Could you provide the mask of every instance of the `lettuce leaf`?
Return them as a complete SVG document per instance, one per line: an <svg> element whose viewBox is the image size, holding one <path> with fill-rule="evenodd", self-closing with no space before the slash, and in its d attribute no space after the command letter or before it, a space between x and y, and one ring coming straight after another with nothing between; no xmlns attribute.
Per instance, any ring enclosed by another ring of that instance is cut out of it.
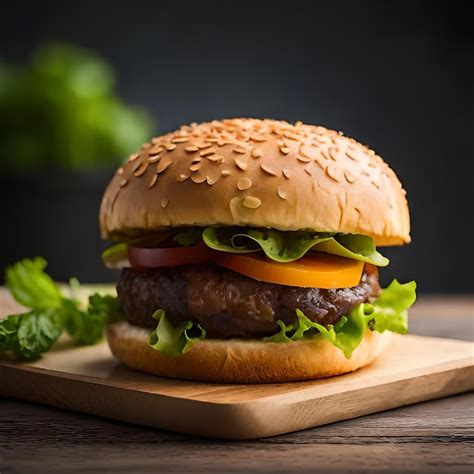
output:
<svg viewBox="0 0 474 474"><path fill-rule="evenodd" d="M206 331L198 324L191 321L182 322L178 327L174 327L166 317L164 310L159 309L152 315L158 322L157 328L150 333L148 343L152 348L172 357L178 357L189 351L194 344L199 341L204 339L206 335Z"/></svg>
<svg viewBox="0 0 474 474"><path fill-rule="evenodd" d="M33 309L31 311L21 314L11 315L4 319L0 320L0 351L7 351L12 353L17 359L21 360L34 359L44 352L48 351L57 340L63 329L62 319L55 310Z"/></svg>
<svg viewBox="0 0 474 474"><path fill-rule="evenodd" d="M188 228L184 228L178 232L173 236L173 240L177 242L180 246L189 246L194 245L198 243L202 240L202 228L198 227L190 227Z"/></svg>
<svg viewBox="0 0 474 474"><path fill-rule="evenodd" d="M295 310L299 321L287 325L281 321L277 321L280 329L276 334L263 340L267 342L292 342L306 338L321 337L329 341L341 350L346 358L350 358L352 353L362 340L367 328L381 333L387 330L397 333L406 334L408 330L408 322L407 309L412 306L416 299L416 285L414 281L405 284L401 284L395 279L387 288L382 290L380 296L371 304L367 303L358 305L349 315L344 317L333 326L325 327L310 320L299 310Z"/></svg>
<svg viewBox="0 0 474 474"><path fill-rule="evenodd" d="M121 265L124 262L128 261L128 245L125 243L118 243L104 250L102 254L102 260L104 264L107 268L114 268Z"/></svg>
<svg viewBox="0 0 474 474"><path fill-rule="evenodd" d="M6 283L12 295L18 303L28 308L41 309L61 306L61 294L57 285L44 271L47 264L45 260L39 256L33 259L25 259L7 267L5 274Z"/></svg>
<svg viewBox="0 0 474 474"><path fill-rule="evenodd" d="M69 294L73 297L68 298L63 296L57 284L44 271L47 262L41 258L36 258L32 260L25 259L7 268L6 273L6 279L10 292L17 302L31 309L21 314L14 314L0 320L0 351L10 353L18 360L35 359L40 357L42 353L47 352L65 330L69 333L75 344L93 344L102 338L105 325L122 317L117 298L109 295L103 296L96 294L90 296L87 308L82 309L80 302L73 296L80 282L71 278Z"/></svg>
<svg viewBox="0 0 474 474"><path fill-rule="evenodd" d="M202 239L207 246L218 251L234 253L249 253L263 251L269 259L282 263L295 261L302 257L310 250L314 250L360 261L382 267L388 265L389 261L377 251L374 241L369 236L353 234L320 233L296 231L280 231L272 229L259 229L240 227L190 227L178 230L171 238L181 246L188 246L198 244ZM112 269L128 259L127 244L119 243L105 250L102 255L103 263ZM144 239L136 239L136 244L142 243Z"/></svg>
<svg viewBox="0 0 474 474"><path fill-rule="evenodd" d="M310 250L314 250L336 255L369 263L379 266L387 266L390 261L378 252L373 241L369 236L352 234L339 234L290 231L283 232L271 229L256 229L233 227L206 227L202 233L202 237L207 246L215 250L234 253L248 253L262 250L268 258L278 262L289 262L297 260L303 256Z"/></svg>
<svg viewBox="0 0 474 474"><path fill-rule="evenodd" d="M414 281L404 284L394 280L387 288L382 290L380 295L374 303L370 304L366 303L358 305L350 314L341 318L335 325L327 327L312 321L300 310L296 308L297 321L286 325L282 320L278 320L279 331L272 336L263 338L264 342L287 343L310 338L324 338L343 352L346 358L350 358L353 352L362 340L367 329L382 332L386 330L402 334L406 333L408 329L407 309L416 301L416 285ZM157 328L149 335L149 343L151 347L169 356L178 357L190 350L193 345L206 337L206 331L199 324L189 321L181 323L178 327L174 327L167 318L163 310L157 310L153 316L158 322Z"/></svg>

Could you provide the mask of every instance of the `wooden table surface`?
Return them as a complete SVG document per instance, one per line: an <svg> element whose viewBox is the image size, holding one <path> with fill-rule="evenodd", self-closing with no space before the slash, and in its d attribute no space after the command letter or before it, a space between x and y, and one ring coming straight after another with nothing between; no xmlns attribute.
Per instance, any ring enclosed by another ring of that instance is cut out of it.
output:
<svg viewBox="0 0 474 474"><path fill-rule="evenodd" d="M433 401L291 434L249 442L229 442L201 439L117 422L6 399L0 399L0 474L27 472L149 472L155 474L162 472L351 472L419 472L472 473L474 469L474 394L464 394L440 400ZM411 332L425 335L474 340L474 299L470 297L437 297L421 297L411 312Z"/></svg>

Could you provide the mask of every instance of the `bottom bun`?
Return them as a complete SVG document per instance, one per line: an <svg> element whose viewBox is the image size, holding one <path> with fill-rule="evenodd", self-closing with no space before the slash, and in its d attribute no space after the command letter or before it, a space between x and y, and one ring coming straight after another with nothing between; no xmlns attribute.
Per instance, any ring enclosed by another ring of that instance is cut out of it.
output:
<svg viewBox="0 0 474 474"><path fill-rule="evenodd" d="M346 359L341 350L325 340L321 339L300 341L289 343L274 343L252 340L241 340L237 339L225 340L210 339L198 342L186 353L180 357L170 357L155 350L148 345L149 330L131 325L127 322L119 322L108 327L107 334L108 343L114 356L126 365L141 371L165 377L200 381L230 383L264 383L298 381L328 377L354 371L372 362L388 345L391 334L388 330L382 333L367 331L361 343L354 351L350 359Z"/></svg>

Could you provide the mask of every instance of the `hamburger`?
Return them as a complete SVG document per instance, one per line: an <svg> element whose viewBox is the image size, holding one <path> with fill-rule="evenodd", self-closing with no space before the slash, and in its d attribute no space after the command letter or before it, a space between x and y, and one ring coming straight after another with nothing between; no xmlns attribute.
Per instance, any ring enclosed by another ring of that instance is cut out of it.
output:
<svg viewBox="0 0 474 474"><path fill-rule="evenodd" d="M345 373L364 367L387 349L392 333L407 332L407 310L415 301L415 282L401 284L394 280L385 290L379 286L378 271L390 263L376 248L410 243L410 221L406 194L394 172L374 151L337 131L301 123L242 118L187 125L144 144L115 174L105 192L100 209L101 237L117 242L103 253L106 266L120 269L117 285L118 300L125 319L108 327L107 338L112 353L127 366L160 376L215 382L242 383L283 382L322 378Z"/></svg>

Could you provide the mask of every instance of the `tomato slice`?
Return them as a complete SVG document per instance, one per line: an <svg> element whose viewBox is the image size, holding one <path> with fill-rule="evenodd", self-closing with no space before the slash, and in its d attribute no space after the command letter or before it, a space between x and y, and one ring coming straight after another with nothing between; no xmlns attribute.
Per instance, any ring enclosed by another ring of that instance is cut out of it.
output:
<svg viewBox="0 0 474 474"><path fill-rule="evenodd" d="M256 255L242 255L227 253L220 253L215 260L216 264L250 277L256 280L291 286L322 288L325 289L351 287L359 284L364 266L363 262L317 252L310 252L297 261L284 263L275 262Z"/></svg>
<svg viewBox="0 0 474 474"><path fill-rule="evenodd" d="M198 264L213 261L215 252L204 244L202 243L196 245L187 247L153 248L145 248L128 245L128 257L132 267L139 268L171 267L189 264Z"/></svg>

